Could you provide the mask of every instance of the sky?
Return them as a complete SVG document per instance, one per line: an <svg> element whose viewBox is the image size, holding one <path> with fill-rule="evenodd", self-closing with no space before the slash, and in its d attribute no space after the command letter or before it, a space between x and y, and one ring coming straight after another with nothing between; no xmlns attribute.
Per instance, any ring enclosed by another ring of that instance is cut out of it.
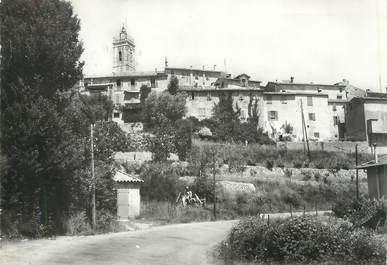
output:
<svg viewBox="0 0 387 265"><path fill-rule="evenodd" d="M81 21L80 39L83 41L85 50L81 58L85 61L84 75L112 74L112 38L119 33L122 26L126 25L129 34L134 38L136 46L136 71L145 71L164 70L164 57L167 57L169 67L201 68L209 69L226 70L233 75L247 73L255 80L267 81L287 80L293 75L296 82L310 82L332 84L340 81L344 78L354 85L366 89L378 91L382 82L382 88L387 86L387 70L385 56L385 31L385 0L210 0L71 0L75 11Z"/></svg>

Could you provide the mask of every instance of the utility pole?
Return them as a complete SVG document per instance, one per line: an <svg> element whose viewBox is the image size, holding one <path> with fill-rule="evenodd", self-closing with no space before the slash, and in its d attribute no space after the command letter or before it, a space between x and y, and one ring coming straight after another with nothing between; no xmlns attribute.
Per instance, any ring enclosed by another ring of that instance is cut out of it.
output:
<svg viewBox="0 0 387 265"><path fill-rule="evenodd" d="M358 201L359 198L359 190L358 175L358 167L357 169L358 163L358 144L356 144L355 147L355 153L356 159L355 157L356 169L356 197Z"/></svg>
<svg viewBox="0 0 387 265"><path fill-rule="evenodd" d="M94 149L93 132L94 124L91 124L90 126L91 152L91 165L92 183L92 227L94 231L96 228L96 213L95 194L95 183L94 164Z"/></svg>
<svg viewBox="0 0 387 265"><path fill-rule="evenodd" d="M304 115L303 110L303 106L302 101L300 98L301 107L302 121L303 125L303 129L305 133L305 137L307 148L307 152L309 161L311 161L311 158L309 145L307 132L306 128Z"/></svg>
<svg viewBox="0 0 387 265"><path fill-rule="evenodd" d="M303 145L303 151L305 157L306 154L306 149L305 142L306 142L304 130L304 120L303 115L302 102L300 98L301 110L301 115L302 127L302 131L303 139L302 137Z"/></svg>
<svg viewBox="0 0 387 265"><path fill-rule="evenodd" d="M215 178L216 172L215 155L215 150L213 150L213 204L214 202L213 206L213 210L214 220L215 222L217 218L216 215L216 176Z"/></svg>

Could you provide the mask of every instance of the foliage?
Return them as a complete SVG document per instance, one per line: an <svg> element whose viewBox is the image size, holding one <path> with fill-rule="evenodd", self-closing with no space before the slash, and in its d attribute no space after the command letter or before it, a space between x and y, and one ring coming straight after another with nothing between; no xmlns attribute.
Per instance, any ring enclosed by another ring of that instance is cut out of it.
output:
<svg viewBox="0 0 387 265"><path fill-rule="evenodd" d="M110 121L97 121L94 127L94 140L95 146L94 150L96 159L105 161L111 159L114 152L117 151L127 151L130 145L129 140L125 134L116 122Z"/></svg>
<svg viewBox="0 0 387 265"><path fill-rule="evenodd" d="M35 95L39 95L51 99L56 97L58 91L68 91L77 81L81 79L83 63L79 59L83 51L82 44L78 39L78 33L80 29L80 20L74 15L72 6L69 2L57 0L28 1L24 0L6 0L1 2L1 28L2 36L1 40L2 56L1 80L2 84L2 97L6 97L7 105L18 100L17 91L13 90L12 86L17 85L19 78L23 78L23 83L31 87Z"/></svg>
<svg viewBox="0 0 387 265"><path fill-rule="evenodd" d="M175 128L174 144L180 161L185 161L187 157L187 155L190 150L192 146L192 126L190 121L188 120L184 120L180 119L182 120L177 120L175 123Z"/></svg>
<svg viewBox="0 0 387 265"><path fill-rule="evenodd" d="M274 165L274 162L271 160L266 160L265 163L265 167L270 170L272 170Z"/></svg>
<svg viewBox="0 0 387 265"><path fill-rule="evenodd" d="M375 229L379 226L384 224L386 217L384 210L383 202L376 200L372 200L361 197L359 199L351 198L346 198L341 195L336 200L332 210L336 217L343 218L348 220L353 223L355 227L363 227Z"/></svg>
<svg viewBox="0 0 387 265"><path fill-rule="evenodd" d="M220 250L220 255L228 260L269 261L303 262L324 259L324 260L331 259L345 261L353 263L357 261L380 262L385 260L386 251L382 243L373 237L371 233L366 230L353 228L350 223L337 220L332 220L326 223L312 217L298 217L271 221L269 224L264 220L259 217L252 217L241 221L233 228L227 238L222 244Z"/></svg>
<svg viewBox="0 0 387 265"><path fill-rule="evenodd" d="M168 85L168 90L169 94L174 95L176 95L179 89L179 81L177 77L176 76L172 76Z"/></svg>
<svg viewBox="0 0 387 265"><path fill-rule="evenodd" d="M166 129L158 131L154 136L150 137L149 142L149 148L153 155L153 161L159 162L168 160L170 153L174 152L175 150L173 132L173 128L168 128L170 129Z"/></svg>
<svg viewBox="0 0 387 265"><path fill-rule="evenodd" d="M290 123L284 122L286 123L281 126L281 127L284 131L284 132L288 134L292 134L294 129L292 125Z"/></svg>
<svg viewBox="0 0 387 265"><path fill-rule="evenodd" d="M9 166L6 175L2 176L2 206L3 210L18 209L21 220L28 222L34 213L32 209L39 208L38 212L42 212L40 221L46 224L51 217L56 224L60 221L70 205L70 193L74 179L74 170L79 167L82 159L82 151L78 149L85 143L80 139L75 138L66 125L65 119L56 110L56 106L49 100L42 97L34 98L32 89L21 84L13 89L19 93L18 104L14 103L3 109L2 114L1 138L2 152L6 155Z"/></svg>
<svg viewBox="0 0 387 265"><path fill-rule="evenodd" d="M251 96L250 94L250 98L248 106L248 123L253 125L253 127L257 128L259 125L259 120L260 116L258 102L259 102L258 98L253 98L252 94Z"/></svg>
<svg viewBox="0 0 387 265"><path fill-rule="evenodd" d="M78 235L91 234L92 232L87 216L85 212L79 212L71 215L66 224L66 233L69 235Z"/></svg>
<svg viewBox="0 0 387 265"><path fill-rule="evenodd" d="M162 201L175 201L179 192L183 190L183 185L177 180L180 176L179 169L175 167L171 167L169 163L151 163L146 165L145 165L142 171L139 176L144 182L140 191L143 199L147 201L153 201L151 200Z"/></svg>
<svg viewBox="0 0 387 265"><path fill-rule="evenodd" d="M145 100L146 100L151 91L151 87L150 87L144 84L140 88L140 103L142 107L143 108L145 104Z"/></svg>
<svg viewBox="0 0 387 265"><path fill-rule="evenodd" d="M258 110L258 99L251 97L248 107L248 113L247 122L241 122L239 118L241 111L237 104L233 104L233 98L231 93L225 93L220 95L218 103L213 107L213 117L210 119L205 119L198 123L197 128L202 127L206 127L210 129L212 133L211 139L218 141L249 143L273 143L263 132L262 128L259 128L259 122L260 114Z"/></svg>
<svg viewBox="0 0 387 265"><path fill-rule="evenodd" d="M44 236L51 230L62 231L61 221L71 206L71 191L75 189L75 172L81 165L84 141L75 137L64 118L64 110L71 99L69 91L81 77L83 63L79 61L83 45L78 41L79 21L74 14L70 3L57 0L26 1L20 0L10 1L6 0L1 2L1 42L2 52L1 83L2 90L1 105L1 137L2 153L6 158L8 169L2 177L1 189L2 209L11 213L8 217L15 221L20 233L30 236Z"/></svg>
<svg viewBox="0 0 387 265"><path fill-rule="evenodd" d="M157 128L171 126L178 120L184 116L186 111L185 107L185 103L186 99L185 94L179 93L175 95L172 95L167 92L163 92L159 94L155 92L151 92L145 101L144 118L144 125L146 129L151 130Z"/></svg>

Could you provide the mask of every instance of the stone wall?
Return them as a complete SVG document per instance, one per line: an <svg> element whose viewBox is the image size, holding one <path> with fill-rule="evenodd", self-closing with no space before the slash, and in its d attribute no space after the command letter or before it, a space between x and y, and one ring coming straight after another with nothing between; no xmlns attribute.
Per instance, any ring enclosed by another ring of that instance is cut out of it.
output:
<svg viewBox="0 0 387 265"><path fill-rule="evenodd" d="M369 147L367 142L364 141L360 142L343 141L343 142L336 141L334 142L309 142L309 146L310 150L315 151L341 152L350 153L354 153L356 144L358 144L358 153L370 153L371 151L370 147ZM303 150L304 146L304 142L277 142L277 148L281 148L291 150Z"/></svg>

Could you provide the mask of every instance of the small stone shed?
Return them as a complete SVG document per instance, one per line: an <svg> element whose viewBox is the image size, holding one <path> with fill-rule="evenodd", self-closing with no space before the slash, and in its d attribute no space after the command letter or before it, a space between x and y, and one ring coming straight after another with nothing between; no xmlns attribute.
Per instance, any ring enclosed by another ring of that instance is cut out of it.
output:
<svg viewBox="0 0 387 265"><path fill-rule="evenodd" d="M384 200L387 200L387 159L384 159L380 161L371 161L361 165L356 168L361 169L365 169L367 172L368 192L371 199L376 198L374 199L379 199L384 198Z"/></svg>
<svg viewBox="0 0 387 265"><path fill-rule="evenodd" d="M137 175L130 175L120 171L116 171L114 178L116 186L117 194L117 217L119 221L122 221L139 216L140 214L140 187L143 180L139 179Z"/></svg>

